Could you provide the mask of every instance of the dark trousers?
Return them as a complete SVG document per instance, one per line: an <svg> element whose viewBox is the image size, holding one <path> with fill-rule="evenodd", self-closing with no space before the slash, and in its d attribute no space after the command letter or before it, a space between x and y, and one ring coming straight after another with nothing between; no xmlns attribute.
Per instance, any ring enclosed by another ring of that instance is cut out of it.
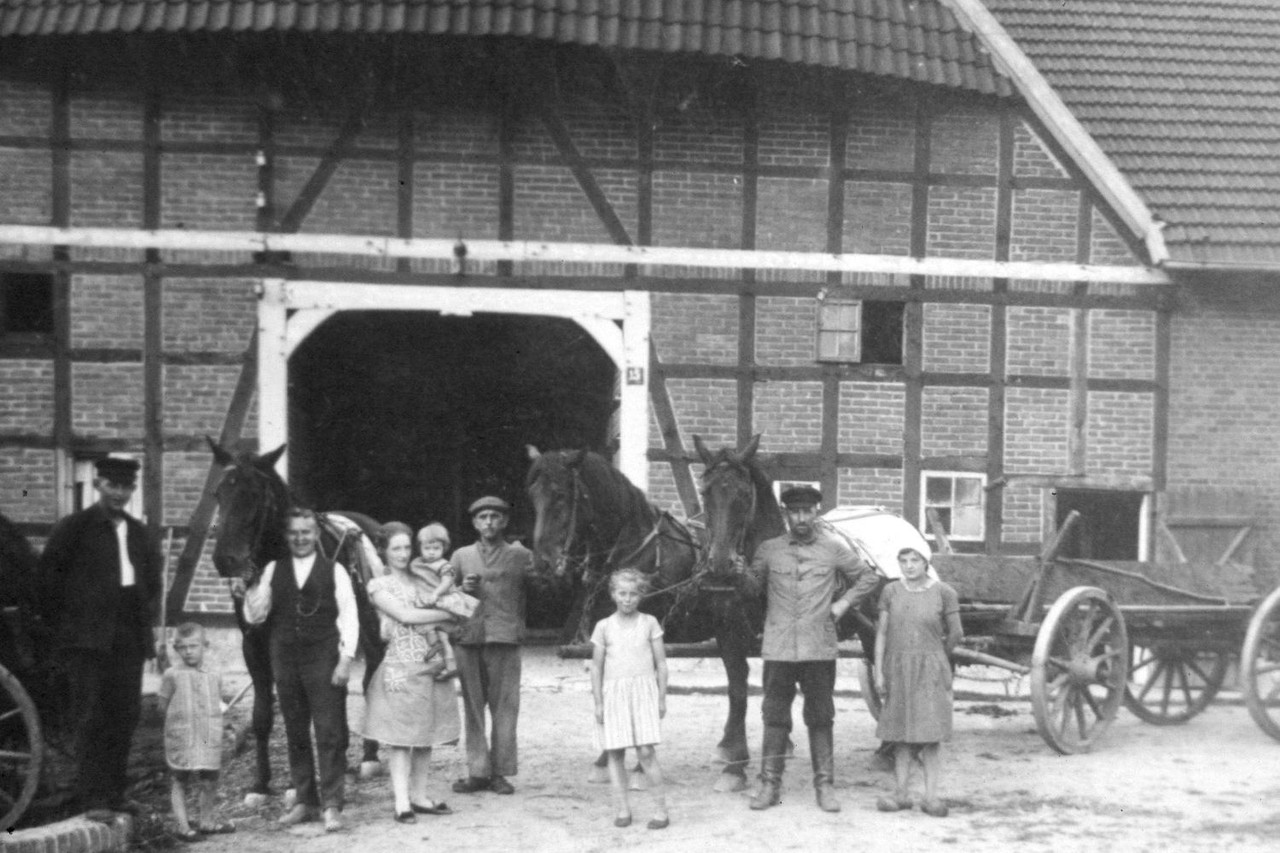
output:
<svg viewBox="0 0 1280 853"><path fill-rule="evenodd" d="M336 640L329 640L314 644L272 642L271 647L271 664L286 733L291 781L297 793L297 802L304 806L342 809L344 802L344 774L346 767L346 752L349 740L346 709L347 688L334 686L331 679L339 658ZM315 726L315 756L313 756L311 730ZM319 771L319 790L316 783L317 756Z"/></svg>
<svg viewBox="0 0 1280 853"><path fill-rule="evenodd" d="M144 653L132 632L119 632L110 652L71 648L66 653L74 731L73 747L77 765L76 794L84 808L101 808L123 799L127 785L127 769L132 737L140 718Z"/></svg>
<svg viewBox="0 0 1280 853"><path fill-rule="evenodd" d="M790 732L792 724L791 709L798 685L803 694L803 721L808 728L832 726L835 714L833 696L836 668L836 660L825 660L790 662L766 660L763 664L762 683L763 688L762 717L765 725L781 727Z"/></svg>
<svg viewBox="0 0 1280 853"><path fill-rule="evenodd" d="M455 648L464 703L465 739L469 775L480 778L516 775L518 771L516 734L520 699L521 659L519 645L491 643L482 645L459 645ZM487 706L493 725L490 736L486 738L485 712Z"/></svg>

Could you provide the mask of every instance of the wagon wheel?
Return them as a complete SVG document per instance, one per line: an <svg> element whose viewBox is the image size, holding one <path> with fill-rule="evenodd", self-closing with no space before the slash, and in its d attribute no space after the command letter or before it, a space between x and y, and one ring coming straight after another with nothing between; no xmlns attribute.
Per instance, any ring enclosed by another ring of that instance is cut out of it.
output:
<svg viewBox="0 0 1280 853"><path fill-rule="evenodd" d="M1129 659L1129 678L1123 698L1125 708L1144 721L1156 725L1175 725L1185 723L1203 711L1216 696L1224 680L1230 661L1228 655L1219 649L1192 649L1176 643L1156 643L1150 646L1132 646Z"/></svg>
<svg viewBox="0 0 1280 853"><path fill-rule="evenodd" d="M873 719L878 720L881 713L883 699L876 688L874 678L874 663L864 658L857 660L856 674L859 681L860 691L867 707Z"/></svg>
<svg viewBox="0 0 1280 853"><path fill-rule="evenodd" d="M0 665L0 816L0 833L14 827L35 796L39 781L43 755L40 725L35 705L19 681L4 667Z"/></svg>
<svg viewBox="0 0 1280 853"><path fill-rule="evenodd" d="M1049 610L1037 635L1032 661L1031 686L1034 713L1038 730L1046 742L1061 754L1089 751L1117 714L1126 682L1128 643L1123 616L1107 592L1093 587L1076 587L1063 594Z"/></svg>
<svg viewBox="0 0 1280 853"><path fill-rule="evenodd" d="M1280 587L1269 594L1255 611L1249 623L1241 654L1241 677L1246 703L1252 717L1262 730L1274 739L1280 740Z"/></svg>

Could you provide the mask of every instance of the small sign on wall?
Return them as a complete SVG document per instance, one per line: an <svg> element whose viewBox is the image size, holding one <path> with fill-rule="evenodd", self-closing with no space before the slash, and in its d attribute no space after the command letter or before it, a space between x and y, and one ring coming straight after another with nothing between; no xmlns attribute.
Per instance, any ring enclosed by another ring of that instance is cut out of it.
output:
<svg viewBox="0 0 1280 853"><path fill-rule="evenodd" d="M645 385L645 368L641 366L628 366L626 369L626 384L631 385Z"/></svg>

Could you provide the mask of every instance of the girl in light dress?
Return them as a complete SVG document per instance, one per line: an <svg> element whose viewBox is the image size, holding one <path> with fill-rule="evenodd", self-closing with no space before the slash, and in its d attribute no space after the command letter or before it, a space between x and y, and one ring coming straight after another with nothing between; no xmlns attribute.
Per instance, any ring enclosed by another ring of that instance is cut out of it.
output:
<svg viewBox="0 0 1280 853"><path fill-rule="evenodd" d="M215 817L215 796L221 763L223 706L220 674L204 663L208 642L203 626L189 621L176 627L173 646L181 662L164 673L158 692L161 707L165 715L164 736L166 760L171 772L171 806L178 839L185 842L197 841L202 834L234 832L234 825ZM200 820L189 821L185 798L189 787L197 791Z"/></svg>
<svg viewBox="0 0 1280 853"><path fill-rule="evenodd" d="M610 594L617 608L615 613L597 623L592 635L593 654L591 670L598 746L607 752L610 779L616 806L615 826L626 827L632 823L624 758L627 747L635 747L654 800L654 814L647 824L648 829L665 829L669 824L664 789L664 782L655 747L660 741L660 719L665 716L668 674L661 626L652 615L639 612L638 607L648 587L647 577L633 569L622 569L609 576Z"/></svg>
<svg viewBox="0 0 1280 853"><path fill-rule="evenodd" d="M924 773L925 795L921 810L934 817L945 817L949 809L939 795L941 772L941 742L949 740L952 732L952 671L948 657L963 637L957 593L951 586L929 575L929 562L923 554L912 548L903 548L897 556L903 577L885 587L879 599L879 617L875 650L875 682L884 701L876 732L881 741L894 742L895 795L881 797L877 802L877 809L890 812L912 808L909 785L913 754L920 759Z"/></svg>

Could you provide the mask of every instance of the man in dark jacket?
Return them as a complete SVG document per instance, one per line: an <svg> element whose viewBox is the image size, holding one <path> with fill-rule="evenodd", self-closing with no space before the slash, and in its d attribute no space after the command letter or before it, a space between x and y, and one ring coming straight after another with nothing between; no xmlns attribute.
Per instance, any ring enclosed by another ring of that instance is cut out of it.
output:
<svg viewBox="0 0 1280 853"><path fill-rule="evenodd" d="M878 584L877 574L843 543L821 533L814 525L822 494L810 485L788 488L781 496L789 532L760 544L745 577L744 592L765 592L767 606L762 645L763 689L762 713L764 725L761 786L749 804L752 809L766 809L780 802L780 788L791 722L791 708L798 685L804 696L803 718L807 727L817 803L826 812L840 811L834 792L833 740L834 703L833 696L838 649L836 624L844 614L874 592ZM848 589L837 599L838 574L843 577Z"/></svg>
<svg viewBox="0 0 1280 853"><path fill-rule="evenodd" d="M60 521L54 528L42 554L39 573L40 609L54 629L55 649L65 660L70 680L75 754L77 766L76 794L83 808L136 812L137 806L125 797L127 764L133 733L140 718L143 664L153 653L152 629L161 587L161 559L155 544L143 525L124 511L136 486L139 463L130 459L106 458L97 462L94 486L99 496L97 503Z"/></svg>

